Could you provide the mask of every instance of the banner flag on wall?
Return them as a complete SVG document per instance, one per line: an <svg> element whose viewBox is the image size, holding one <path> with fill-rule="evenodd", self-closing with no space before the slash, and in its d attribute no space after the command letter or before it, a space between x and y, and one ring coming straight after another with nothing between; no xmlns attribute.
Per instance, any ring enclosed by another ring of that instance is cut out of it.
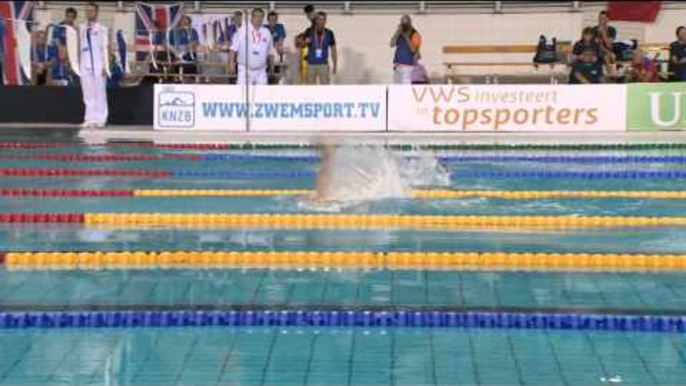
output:
<svg viewBox="0 0 686 386"><path fill-rule="evenodd" d="M137 3L135 40L136 52L136 60L141 61L146 60L152 51L155 38L155 33L163 33L163 39L167 39L168 31L177 27L180 22L183 15L183 3L169 4L157 4Z"/></svg>
<svg viewBox="0 0 686 386"><path fill-rule="evenodd" d="M608 15L611 20L637 22L651 23L655 21L662 7L662 1L610 1L608 4Z"/></svg>
<svg viewBox="0 0 686 386"><path fill-rule="evenodd" d="M30 71L31 67L30 58L30 27L33 21L33 15L34 5L32 1L0 1L0 50L2 61L3 84L8 85L21 85L25 83L26 79L30 79Z"/></svg>

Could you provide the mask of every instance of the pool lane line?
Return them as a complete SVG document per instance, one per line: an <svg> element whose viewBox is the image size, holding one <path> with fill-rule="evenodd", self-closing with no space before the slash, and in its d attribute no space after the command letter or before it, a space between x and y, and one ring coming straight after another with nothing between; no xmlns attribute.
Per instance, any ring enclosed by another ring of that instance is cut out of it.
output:
<svg viewBox="0 0 686 386"><path fill-rule="evenodd" d="M460 271L494 270L509 271L553 271L566 272L573 271L596 272L663 272L686 271L686 255L672 254L587 253L487 252L371 252L367 251L347 252L310 251L259 252L229 251L165 251L159 252L126 251L122 252L11 252L3 254L4 266L10 270L47 271L54 270L147 270L151 269L172 270L271 269L281 270L326 269L353 270L437 270Z"/></svg>
<svg viewBox="0 0 686 386"><path fill-rule="evenodd" d="M134 169L75 169L41 168L37 169L27 168L5 168L0 170L0 177L60 178L79 177L106 177L169 178L200 178L245 180L280 179L311 179L316 178L317 172L313 170L192 170ZM451 180L476 179L544 179L591 180L619 180L686 179L686 170L657 171L653 170L592 171L509 170L511 171L457 171L450 174Z"/></svg>
<svg viewBox="0 0 686 386"><path fill-rule="evenodd" d="M127 312L135 311L142 312L182 312L186 311L223 312L237 311L242 312L256 311L267 312L354 312L358 311L379 312L442 312L465 313L543 314L547 313L585 315L649 316L686 316L686 311L682 309L673 309L621 308L602 306L550 306L489 306L467 305L434 305L424 304L420 305L360 304L295 304L281 303L275 304L253 303L204 303L182 304L140 303L71 303L65 304L18 303L0 304L0 313L35 312L86 312L90 311Z"/></svg>
<svg viewBox="0 0 686 386"><path fill-rule="evenodd" d="M98 190L43 189L5 188L0 190L0 197L30 197L53 198L88 197L233 197L271 197L304 196L313 194L313 190L299 189L176 189ZM592 199L686 199L686 191L487 191L465 190L415 190L411 192L411 197L415 199L452 199L487 198L524 200L539 199L564 199L569 198Z"/></svg>
<svg viewBox="0 0 686 386"><path fill-rule="evenodd" d="M82 224L90 228L113 228L117 229L143 227L202 228L228 229L232 228L313 229L449 229L476 228L534 228L557 229L586 228L661 227L686 227L686 217L605 216L576 216L572 215L552 216L525 215L519 216L428 215L364 214L280 214L273 213L255 214L177 213L0 213L0 223L23 224Z"/></svg>
<svg viewBox="0 0 686 386"><path fill-rule="evenodd" d="M160 328L181 327L297 327L340 328L408 328L542 330L606 331L656 333L686 333L686 316L639 315L575 314L546 312L538 313L423 311L372 311L363 309L318 311L293 309L287 310L205 311L182 310L178 311L112 311L0 312L0 329L102 328L129 328L152 327Z"/></svg>
<svg viewBox="0 0 686 386"><path fill-rule="evenodd" d="M242 154L104 154L14 154L12 155L0 155L0 159L22 161L22 160L53 161L71 163L81 163L86 162L101 163L164 161L222 162L239 161L247 162L254 161L293 162L319 163L320 156L294 155ZM625 156L590 156L586 155L576 156L563 155L557 156L540 156L536 155L468 156L462 155L448 156L444 155L435 157L441 162L452 163L482 163L486 162L499 164L517 162L555 164L609 165L614 164L686 164L686 156L663 156L647 155ZM417 158L408 155L408 159Z"/></svg>
<svg viewBox="0 0 686 386"><path fill-rule="evenodd" d="M101 147L146 148L202 150L252 150L256 149L273 150L287 150L310 149L318 147L310 143L293 144L285 143L238 143L234 144L220 143L155 143L150 141L134 142L125 142L88 143L76 142L0 142L0 149L35 149ZM576 150L584 151L591 150L675 150L686 149L686 143L670 143L660 142L658 143L608 143L596 144L574 143L546 144L524 143L502 144L447 144L443 143L411 144L392 144L385 147L394 149L410 151L420 149L443 150Z"/></svg>

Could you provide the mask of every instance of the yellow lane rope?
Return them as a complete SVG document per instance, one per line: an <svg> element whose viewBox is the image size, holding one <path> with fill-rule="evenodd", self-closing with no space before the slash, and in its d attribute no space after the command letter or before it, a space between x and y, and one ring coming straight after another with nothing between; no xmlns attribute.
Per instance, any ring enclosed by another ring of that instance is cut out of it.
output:
<svg viewBox="0 0 686 386"><path fill-rule="evenodd" d="M686 255L604 254L576 253L518 253L496 252L487 253L467 252L321 252L317 251L281 252L213 252L170 251L166 252L59 252L13 253L6 254L5 264L9 270L55 270L134 269L208 269L241 268L308 269L370 269L495 270L594 271L686 271Z"/></svg>
<svg viewBox="0 0 686 386"><path fill-rule="evenodd" d="M139 226L210 228L258 227L273 228L320 229L400 228L423 229L487 227L502 228L584 228L607 227L643 227L686 226L686 217L624 217L602 216L521 216L415 215L301 214L226 214L178 213L174 214L164 213L86 213L83 220L87 227L141 227Z"/></svg>
<svg viewBox="0 0 686 386"><path fill-rule="evenodd" d="M416 190L412 192L412 197L418 199L443 199L476 198L525 199L583 198L622 198L645 199L686 199L686 191L490 191L448 190ZM286 196L296 196L312 194L312 190L222 190L218 189L210 190L202 190L198 189L190 190L169 190L156 189L152 190L135 190L134 195L138 197L263 197Z"/></svg>

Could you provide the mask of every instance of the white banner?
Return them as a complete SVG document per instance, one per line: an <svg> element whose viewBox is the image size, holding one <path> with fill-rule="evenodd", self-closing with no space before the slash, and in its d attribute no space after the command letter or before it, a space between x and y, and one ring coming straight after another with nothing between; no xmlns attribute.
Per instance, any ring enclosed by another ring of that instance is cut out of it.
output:
<svg viewBox="0 0 686 386"><path fill-rule="evenodd" d="M245 87L230 85L155 85L155 100L154 125L156 130L208 130L241 131L247 130L248 118L251 131L386 131L386 86L255 86L246 91ZM249 114L246 102L246 92L249 92L250 110Z"/></svg>
<svg viewBox="0 0 686 386"><path fill-rule="evenodd" d="M388 88L388 131L481 132L546 132L625 131L625 120L626 86L619 85L475 85L405 86L395 85Z"/></svg>

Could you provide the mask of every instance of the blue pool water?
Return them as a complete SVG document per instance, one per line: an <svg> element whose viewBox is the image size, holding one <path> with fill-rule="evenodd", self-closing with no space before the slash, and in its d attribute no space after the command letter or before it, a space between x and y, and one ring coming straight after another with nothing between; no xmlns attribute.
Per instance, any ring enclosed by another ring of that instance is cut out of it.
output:
<svg viewBox="0 0 686 386"><path fill-rule="evenodd" d="M68 327L52 329L0 329L0 385L554 385L686 385L686 341L683 333L486 328L189 327L85 328ZM361 310L486 310L502 312L632 315L686 315L686 273L528 272L389 270L356 271L326 270L229 270L12 271L0 268L0 312L191 309L278 309L301 310L332 309ZM219 229L90 229L80 225L2 224L0 228L0 252L77 251L448 251L560 252L686 254L686 228L672 227L555 230L541 229L436 230L381 229L371 230ZM73 147L49 149L0 149L1 168L113 169L258 172L301 171L305 176L293 178L231 178L190 177L168 179L104 177L53 178L43 177L0 177L0 189L310 189L319 166L310 150L248 151L211 151L118 147ZM686 200L616 199L572 199L514 200L473 198L444 200L384 200L354 205L343 212L404 214L686 216ZM55 198L0 197L0 213L76 212L137 213L306 213L296 197L226 198L135 197ZM575 180L567 178L458 178L440 189L479 190L683 190L684 180L665 178ZM448 162L450 172L489 171L684 171L686 164L663 162L607 164L521 161ZM100 155L117 154L234 155L228 159L195 161L163 160L127 162L71 162L19 159L11 157L44 154ZM507 151L440 151L438 156L615 156L685 156L686 151ZM47 139L15 133L1 141L34 141Z"/></svg>

